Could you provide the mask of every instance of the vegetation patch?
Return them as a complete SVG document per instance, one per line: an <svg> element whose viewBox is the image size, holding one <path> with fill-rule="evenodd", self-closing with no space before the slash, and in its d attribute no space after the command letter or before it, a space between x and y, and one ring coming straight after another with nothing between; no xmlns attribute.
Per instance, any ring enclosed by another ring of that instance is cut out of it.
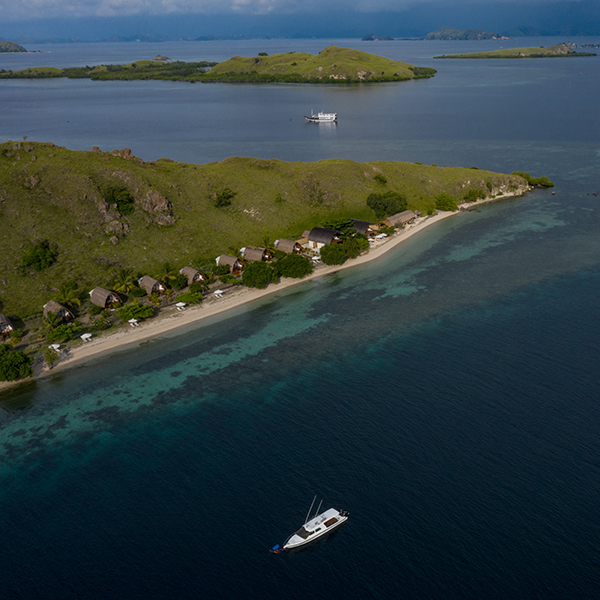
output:
<svg viewBox="0 0 600 600"><path fill-rule="evenodd" d="M589 56L596 56L596 53L590 53L576 52L570 44L559 44L559 45L548 47L533 47L510 49L502 49L493 51L447 55L435 56L436 59L450 58L461 59L511 59L544 58L576 57Z"/></svg>
<svg viewBox="0 0 600 600"><path fill-rule="evenodd" d="M51 246L48 240L44 240L37 243L25 252L22 258L21 265L23 269L27 269L32 268L36 271L42 271L48 268L57 261L58 253L56 246Z"/></svg>
<svg viewBox="0 0 600 600"><path fill-rule="evenodd" d="M10 344L0 344L0 381L15 381L19 379L32 376L31 358L21 351L14 350Z"/></svg>

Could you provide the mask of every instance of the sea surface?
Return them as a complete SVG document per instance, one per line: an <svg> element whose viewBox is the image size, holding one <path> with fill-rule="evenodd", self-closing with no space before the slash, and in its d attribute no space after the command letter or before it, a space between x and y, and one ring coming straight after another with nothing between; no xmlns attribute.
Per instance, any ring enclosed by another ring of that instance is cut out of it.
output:
<svg viewBox="0 0 600 600"><path fill-rule="evenodd" d="M236 155L308 161L341 157L359 161L402 160L548 175L557 187L485 205L435 224L374 262L305 283L188 328L94 360L0 395L0 599L131 598L226 598L595 599L600 597L600 302L600 131L597 102L600 92L600 57L529 61L437 61L433 55L515 46L551 45L563 39L523 38L509 41L364 43L354 40L283 40L204 43L47 45L43 54L0 57L0 68L128 62L161 54L184 60L217 60L260 52L317 51L330 44L350 46L439 69L435 79L370 86L239 85L51 80L0 82L0 138L50 141L75 149L127 147L146 160L164 156L188 162L208 162ZM350 520L326 538L304 549L275 556L267 551L300 527L315 493L328 506L349 510ZM300 115L312 109L339 112L338 126L307 125ZM599 38L571 38L576 43L598 43Z"/></svg>

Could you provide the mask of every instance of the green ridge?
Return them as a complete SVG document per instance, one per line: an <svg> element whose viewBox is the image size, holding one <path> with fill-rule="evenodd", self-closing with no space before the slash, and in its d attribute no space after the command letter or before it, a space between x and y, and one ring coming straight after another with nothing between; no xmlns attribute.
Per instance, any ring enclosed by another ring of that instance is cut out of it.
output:
<svg viewBox="0 0 600 600"><path fill-rule="evenodd" d="M567 43L549 47L514 48L516 49L502 49L493 51L450 55L435 56L434 58L483 59L511 59L534 58L551 58L566 57L589 56L597 56L593 53L587 53L575 52Z"/></svg>

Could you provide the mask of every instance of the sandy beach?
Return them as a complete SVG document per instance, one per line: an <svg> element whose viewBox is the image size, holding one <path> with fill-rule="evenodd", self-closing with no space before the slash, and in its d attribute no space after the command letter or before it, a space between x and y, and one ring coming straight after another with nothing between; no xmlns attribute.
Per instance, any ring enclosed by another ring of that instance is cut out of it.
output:
<svg viewBox="0 0 600 600"><path fill-rule="evenodd" d="M344 264L331 266L319 264L311 275L300 279L282 278L279 283L270 285L265 289L248 288L241 286L227 289L222 298L215 298L212 294L208 296L198 305L188 305L183 311L178 311L174 305L163 309L157 317L141 323L136 327L123 327L113 333L102 335L69 350L67 354L61 353L60 360L50 369L41 365L34 369L34 378L38 378L100 355L135 345L148 339L157 337L165 333L197 323L204 319L220 314L310 280L376 260L411 237L428 227L448 217L460 215L464 211L448 212L442 211L434 216L420 218L412 225L387 238L375 242L367 252L354 259L347 260ZM521 190L515 193L462 205L469 208L487 202L504 199L523 194ZM0 392L9 387L27 380L15 382L0 382Z"/></svg>

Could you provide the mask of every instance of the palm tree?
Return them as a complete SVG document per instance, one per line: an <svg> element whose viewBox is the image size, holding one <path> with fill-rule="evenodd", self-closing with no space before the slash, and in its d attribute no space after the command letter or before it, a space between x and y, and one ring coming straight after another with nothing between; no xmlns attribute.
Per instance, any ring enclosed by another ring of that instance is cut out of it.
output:
<svg viewBox="0 0 600 600"><path fill-rule="evenodd" d="M175 268L167 261L161 266L159 270L156 278L164 284L165 286L170 287L170 283L169 282L176 278L179 273L177 269Z"/></svg>
<svg viewBox="0 0 600 600"><path fill-rule="evenodd" d="M72 308L74 306L80 306L81 302L80 295L76 288L72 285L64 283L59 286L56 294L55 299L59 303Z"/></svg>
<svg viewBox="0 0 600 600"><path fill-rule="evenodd" d="M133 270L129 268L121 268L117 273L114 280L114 285L113 287L116 292L121 292L127 294L136 286L137 279L134 274Z"/></svg>
<svg viewBox="0 0 600 600"><path fill-rule="evenodd" d="M62 319L58 315L57 313L49 312L43 319L44 324L44 328L48 331L52 330L62 323Z"/></svg>
<svg viewBox="0 0 600 600"><path fill-rule="evenodd" d="M271 236L265 235L263 238L263 245L265 249L272 253L273 253L277 250L276 249L274 245L274 241Z"/></svg>

